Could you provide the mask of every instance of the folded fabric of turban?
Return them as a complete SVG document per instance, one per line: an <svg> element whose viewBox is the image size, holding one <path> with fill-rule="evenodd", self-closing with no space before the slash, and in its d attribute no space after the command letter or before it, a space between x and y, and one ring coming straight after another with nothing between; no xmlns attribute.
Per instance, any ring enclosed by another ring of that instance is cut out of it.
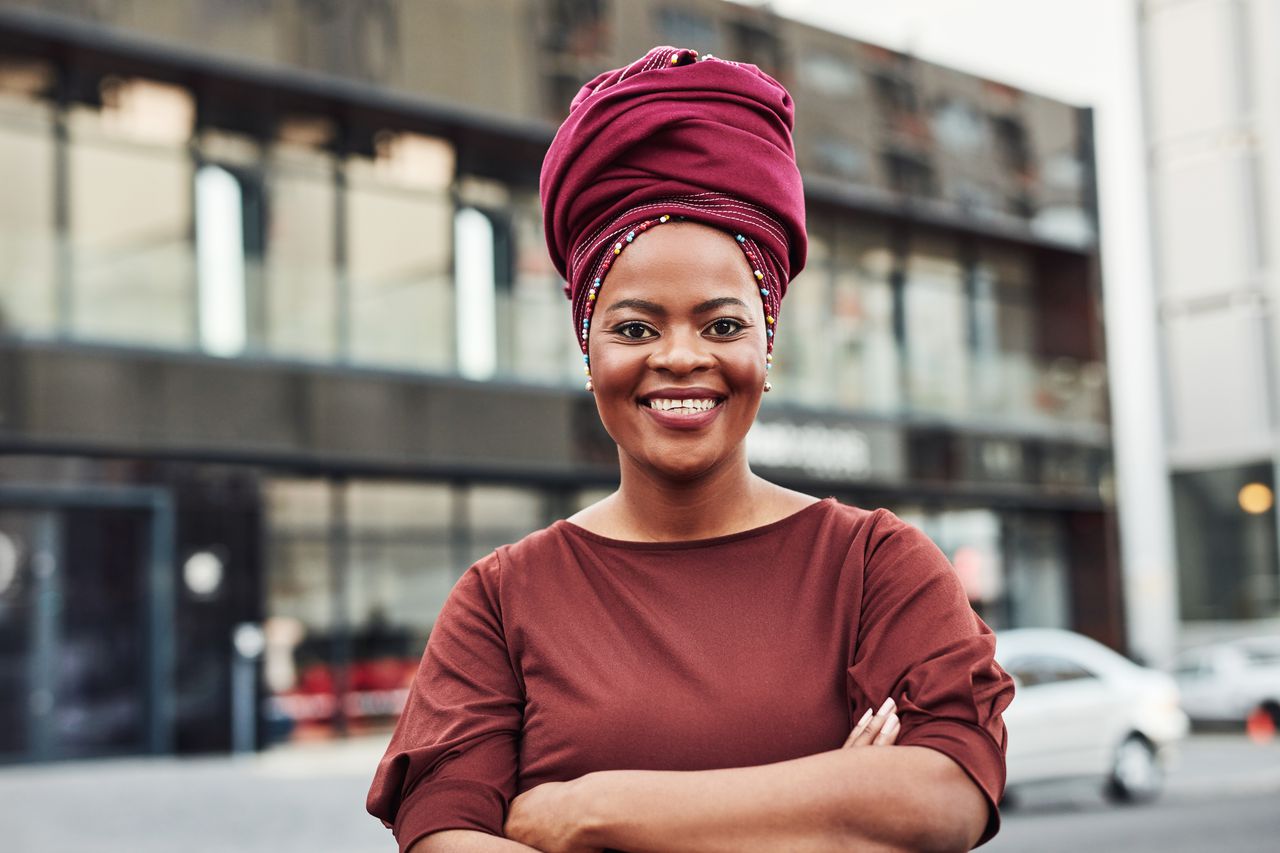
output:
<svg viewBox="0 0 1280 853"><path fill-rule="evenodd" d="M743 237L744 248L755 250L763 268L766 308L775 312L790 280L804 267L807 249L803 188L793 153L793 99L782 85L754 65L703 57L688 49L657 46L633 64L598 75L580 90L544 158L540 186L546 239L551 258L566 282L576 329L584 326L589 286L596 278L605 254L637 224L665 215L697 221Z"/></svg>

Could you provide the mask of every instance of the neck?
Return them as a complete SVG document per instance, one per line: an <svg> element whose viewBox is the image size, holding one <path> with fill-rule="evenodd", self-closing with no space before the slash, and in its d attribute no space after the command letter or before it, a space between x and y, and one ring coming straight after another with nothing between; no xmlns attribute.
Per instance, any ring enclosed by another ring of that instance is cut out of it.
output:
<svg viewBox="0 0 1280 853"><path fill-rule="evenodd" d="M756 517L765 501L760 500L770 485L750 471L744 446L734 457L704 474L689 480L671 480L635 462L620 451L621 481L615 499L620 522L630 531L626 538L649 541L664 541L709 538L756 526Z"/></svg>

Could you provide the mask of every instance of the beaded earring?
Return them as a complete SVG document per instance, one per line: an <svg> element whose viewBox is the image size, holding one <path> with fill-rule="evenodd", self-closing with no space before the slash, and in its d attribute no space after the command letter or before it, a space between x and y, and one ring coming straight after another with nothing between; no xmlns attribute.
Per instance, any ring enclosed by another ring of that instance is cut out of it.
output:
<svg viewBox="0 0 1280 853"><path fill-rule="evenodd" d="M590 376L590 367L587 345L591 317L603 279L618 256L638 235L659 224L664 224L671 220L671 215L664 214L654 219L646 220L629 229L622 239L617 240L611 249L603 254L587 293L580 333L585 373L588 378L584 388L593 393L594 389ZM773 359L773 343L776 325L775 309L771 303L779 301L776 296L771 300L771 293L754 243L741 234L735 234L735 240L743 251L752 268L753 276L759 285L759 291L764 307L766 323L766 350L765 363L766 371L771 370ZM772 389L771 384L766 380L764 387L765 393ZM696 52L688 51L696 58ZM671 59L676 64L676 56Z"/></svg>

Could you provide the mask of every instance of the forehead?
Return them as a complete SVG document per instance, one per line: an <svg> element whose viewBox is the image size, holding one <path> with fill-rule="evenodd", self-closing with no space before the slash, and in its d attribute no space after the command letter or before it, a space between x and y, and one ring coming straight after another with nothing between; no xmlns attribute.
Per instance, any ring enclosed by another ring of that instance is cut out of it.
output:
<svg viewBox="0 0 1280 853"><path fill-rule="evenodd" d="M666 302L698 302L711 297L734 296L748 302L759 301L750 267L742 250L732 236L726 232L693 222L672 222L652 229L636 239L618 258L605 281L603 294L609 303L623 297L638 297Z"/></svg>

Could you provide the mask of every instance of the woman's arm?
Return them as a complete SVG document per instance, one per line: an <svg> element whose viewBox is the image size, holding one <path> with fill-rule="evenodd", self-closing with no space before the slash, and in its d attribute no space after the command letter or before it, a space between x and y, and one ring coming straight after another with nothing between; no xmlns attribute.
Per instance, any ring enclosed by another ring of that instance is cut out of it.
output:
<svg viewBox="0 0 1280 853"><path fill-rule="evenodd" d="M886 749L842 749L763 766L691 772L643 771L609 771L591 774L569 784L566 800L577 803L582 843L586 848L613 847L637 853L649 851L707 853L722 851L969 851L986 826L988 805L978 788L952 759L930 748L897 746Z"/></svg>
<svg viewBox="0 0 1280 853"><path fill-rule="evenodd" d="M868 710L839 751L758 767L696 772L611 771L590 774L572 782L539 786L515 799L505 832L541 850L562 853L611 847L641 853L648 850L912 850L951 849L946 839L934 841L952 819L949 811L937 816L938 824L930 831L918 818L862 821L858 814L873 808L899 813L915 805L893 801L886 778L876 785L849 786L849 780L883 774L885 750L866 750L859 747L893 745L900 728L893 701L888 699L873 718ZM929 773L947 759L939 753L889 765L912 779L922 800L937 809ZM879 754L870 766L839 761L839 754ZM945 791L936 799L946 801Z"/></svg>
<svg viewBox="0 0 1280 853"><path fill-rule="evenodd" d="M433 628L404 709L370 788L366 808L392 830L403 851L432 835L462 829L500 840L506 809L517 792L517 745L523 716L523 693L506 645L498 597L500 561L496 551L467 570L451 592Z"/></svg>
<svg viewBox="0 0 1280 853"><path fill-rule="evenodd" d="M447 830L431 834L421 839L410 848L408 853L519 853L536 850L523 844L483 832L471 830Z"/></svg>

